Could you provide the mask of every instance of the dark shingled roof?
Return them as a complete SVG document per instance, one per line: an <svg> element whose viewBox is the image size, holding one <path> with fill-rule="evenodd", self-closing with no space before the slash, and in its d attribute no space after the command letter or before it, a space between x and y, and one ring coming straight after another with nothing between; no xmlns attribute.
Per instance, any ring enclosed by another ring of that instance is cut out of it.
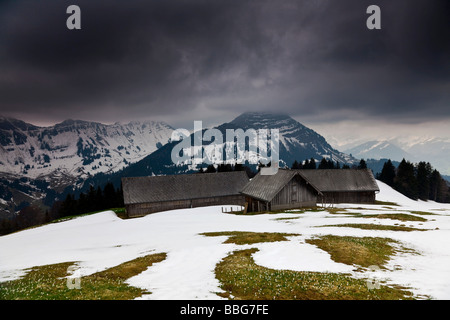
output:
<svg viewBox="0 0 450 320"><path fill-rule="evenodd" d="M260 200L270 202L294 176L298 175L308 182L301 174L299 170L287 170L279 169L275 175L264 175L258 174L243 188L242 193L244 194ZM321 192L313 185L311 186L319 193Z"/></svg>
<svg viewBox="0 0 450 320"><path fill-rule="evenodd" d="M370 169L318 169L314 170L295 170L300 172L308 181L322 192L343 192L366 191L379 191L379 188Z"/></svg>
<svg viewBox="0 0 450 320"><path fill-rule="evenodd" d="M133 204L153 202L157 202L203 198L216 197L234 195L239 195L243 187L247 184L249 180L245 171L193 174L159 176L135 177L122 178L122 184L125 204Z"/></svg>
<svg viewBox="0 0 450 320"><path fill-rule="evenodd" d="M330 169L302 170L291 170L279 169L275 175L264 175L258 174L242 189L242 193L259 200L270 202L295 175L299 175L314 189L320 194L324 192L343 192L366 191L380 191L371 171L367 169L353 170L355 169Z"/></svg>

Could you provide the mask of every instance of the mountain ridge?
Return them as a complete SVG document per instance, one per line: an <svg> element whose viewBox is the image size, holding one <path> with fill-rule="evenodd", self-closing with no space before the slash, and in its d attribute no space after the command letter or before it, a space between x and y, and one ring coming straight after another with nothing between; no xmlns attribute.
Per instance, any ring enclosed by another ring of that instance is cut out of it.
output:
<svg viewBox="0 0 450 320"><path fill-rule="evenodd" d="M404 158L408 159L411 158L411 155L393 142L385 140L372 140L358 145L354 147L344 150L345 153L350 154L357 158L372 159L377 159L390 158L391 160L395 160L400 161Z"/></svg>
<svg viewBox="0 0 450 320"><path fill-rule="evenodd" d="M0 117L0 171L22 175L33 178L44 178L57 170L83 177L101 172L116 171L121 169L129 163L136 161L153 152L160 146L168 142L173 128L166 123L153 121L132 122L125 124L118 123L107 125L98 122L68 119L54 125L46 127L40 127L12 118Z"/></svg>
<svg viewBox="0 0 450 320"><path fill-rule="evenodd" d="M389 159L399 161L406 159L415 162L424 161L432 163L443 174L450 175L450 162L448 159L448 155L450 151L450 140L441 138L429 138L425 137L408 141L402 141L401 139L385 140L373 140L362 143L359 144L350 148L344 148L342 152L353 155L355 158L372 159Z"/></svg>
<svg viewBox="0 0 450 320"><path fill-rule="evenodd" d="M263 113L244 113L233 120L215 127L225 138L227 129L240 129L244 130L253 129L269 129L278 128L280 133L280 143L279 150L280 166L285 166L290 167L295 160L300 161L313 158L318 162L323 158L330 158L341 163L351 163L355 164L357 160L332 148L321 135L303 125L297 121L286 115ZM201 167L208 166L204 161L201 165L194 164L190 161L174 164L171 158L172 149L180 142L176 141L171 141L153 153L149 155L140 161L130 165L119 172L115 173L108 177L102 174L97 177L93 177L95 183L99 183L103 180L108 179L112 180L117 184L120 176L140 176L174 174L178 174L197 171ZM193 146L194 137L193 134L187 139L191 139L191 146ZM207 146L211 142L203 142L203 146ZM204 134L206 129L202 129ZM222 142L221 146L226 145Z"/></svg>

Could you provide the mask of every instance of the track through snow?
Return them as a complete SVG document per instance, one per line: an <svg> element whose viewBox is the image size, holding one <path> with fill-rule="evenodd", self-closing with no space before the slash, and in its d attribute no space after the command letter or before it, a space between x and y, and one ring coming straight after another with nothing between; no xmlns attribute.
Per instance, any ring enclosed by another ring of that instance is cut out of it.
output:
<svg viewBox="0 0 450 320"><path fill-rule="evenodd" d="M332 214L326 211L297 214L290 213L243 216L221 213L221 206L168 211L128 220L121 220L111 210L63 222L51 224L0 237L0 282L17 278L24 274L24 269L37 266L72 261L77 261L82 276L106 269L135 258L153 253L167 252L166 260L155 264L146 271L128 280L131 285L147 289L153 293L140 298L143 299L221 299L216 293L221 291L214 273L216 264L234 250L259 248L254 257L256 264L275 269L288 269L301 271L336 272L350 273L356 277L374 277L388 283L409 287L415 294L436 299L450 299L450 204L410 200L377 180L380 190L376 200L395 202L400 206L343 204L338 206L349 211L363 214L386 213L409 213L416 211L427 211L436 215L420 215L429 221L423 222L403 222L387 219L364 219L350 215ZM354 271L357 267L334 262L328 253L304 241L310 237L327 234L355 236L369 236L388 237L400 241L403 246L414 250L417 254L405 252L394 255L387 265L387 269L376 273L364 273ZM206 237L199 234L220 231L238 231L294 233L299 235L289 237L289 241L246 245L222 244L227 237ZM370 223L392 225L396 223L430 230L409 232L368 230L338 227L319 227L345 223ZM283 217L296 219L278 220Z"/></svg>

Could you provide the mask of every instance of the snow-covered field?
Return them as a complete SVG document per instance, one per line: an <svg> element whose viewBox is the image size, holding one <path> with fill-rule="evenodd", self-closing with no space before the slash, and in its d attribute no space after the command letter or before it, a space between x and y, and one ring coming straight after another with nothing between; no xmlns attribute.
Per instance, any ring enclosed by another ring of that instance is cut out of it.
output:
<svg viewBox="0 0 450 320"><path fill-rule="evenodd" d="M215 293L222 291L214 274L215 264L234 250L257 247L259 251L253 256L256 263L269 268L304 271L341 272L407 287L419 296L428 296L434 299L450 299L450 204L440 204L433 202L413 201L396 192L381 182L377 181L381 190L376 200L395 202L401 206L341 204L337 207L346 208L348 212L358 212L363 214L386 213L409 213L413 211L427 211L436 215L421 215L427 222L404 222L388 219L362 218L349 215L333 214L325 211L296 214L289 213L246 216L221 213L221 206L178 210L158 213L135 219L121 220L111 210L63 222L51 224L0 237L0 282L17 278L24 274L24 269L35 266L72 261L76 261L82 276L106 269L135 258L153 253L167 252L167 258L162 262L155 264L146 271L128 280L130 284L147 289L153 293L142 299L222 299ZM324 234L359 236L372 236L387 237L400 241L402 245L415 251L395 254L387 265L387 270L372 272L355 271L356 267L332 261L328 253L311 244L305 243L305 239ZM289 241L246 245L222 244L226 237L205 237L200 232L239 231L296 233L300 235L289 237ZM380 231L338 227L319 227L344 223L403 224L430 231ZM296 219L278 220L283 217Z"/></svg>

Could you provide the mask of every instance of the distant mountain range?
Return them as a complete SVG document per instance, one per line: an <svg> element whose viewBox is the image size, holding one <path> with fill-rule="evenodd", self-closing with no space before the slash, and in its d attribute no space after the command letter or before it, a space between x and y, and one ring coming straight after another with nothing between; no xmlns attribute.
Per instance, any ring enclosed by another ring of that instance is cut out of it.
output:
<svg viewBox="0 0 450 320"><path fill-rule="evenodd" d="M450 153L450 141L446 139L434 138L425 138L407 143L400 141L372 141L366 142L351 148L344 149L343 152L350 154L355 158L370 159L388 159L400 161L404 158L412 162L426 161L431 163L433 167L445 175L450 175L450 161L449 157Z"/></svg>
<svg viewBox="0 0 450 320"><path fill-rule="evenodd" d="M149 121L107 125L99 123L76 120L67 120L50 127L39 127L15 119L0 117L0 172L55 182L51 187L56 187L63 177L74 177L84 179L99 173L114 172L122 169L132 162L136 162L150 154L169 141L173 129L165 123Z"/></svg>
<svg viewBox="0 0 450 320"><path fill-rule="evenodd" d="M403 158L410 159L411 155L393 143L388 141L369 141L352 148L346 149L342 152L349 154L357 158L364 159L376 159L389 158L393 160L401 161Z"/></svg>
<svg viewBox="0 0 450 320"><path fill-rule="evenodd" d="M284 115L263 113L244 113L228 123L225 123L216 127L222 134L225 138L227 129L237 130L241 128L244 132L250 129L278 129L280 136L279 152L280 166L286 166L290 167L295 160L300 161L313 158L318 162L323 158L331 159L342 163L348 163L352 164L356 163L356 159L336 150L330 146L322 136L288 116ZM201 167L206 167L206 165L194 165L187 163L180 163L176 164L172 162L171 155L172 150L179 141L174 141L167 144L142 160L127 167L121 171L109 176L99 175L98 177L111 179L116 183L121 176L137 176L154 175L177 174L196 171ZM194 145L193 138L191 134L191 145ZM221 150L225 147L223 143ZM95 182L100 183L101 179ZM202 144L207 145L207 141ZM230 162L230 164L235 164L235 162ZM248 143L246 147L248 150Z"/></svg>
<svg viewBox="0 0 450 320"><path fill-rule="evenodd" d="M82 187L87 179L100 173L106 174L116 172L150 154L169 141L173 129L165 123L152 121L140 122L136 121L125 124L118 124L106 125L101 123L75 120L67 120L50 127L40 127L12 118L0 117L0 212L9 216L31 204L41 207L50 206L58 196L76 187Z"/></svg>

